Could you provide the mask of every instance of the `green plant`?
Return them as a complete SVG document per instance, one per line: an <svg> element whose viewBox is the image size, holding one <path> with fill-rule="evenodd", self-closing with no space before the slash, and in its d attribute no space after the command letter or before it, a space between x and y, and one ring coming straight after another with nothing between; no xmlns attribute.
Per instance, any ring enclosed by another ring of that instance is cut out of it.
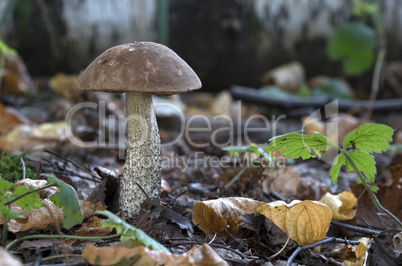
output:
<svg viewBox="0 0 402 266"><path fill-rule="evenodd" d="M25 218L24 216L14 212L11 209L11 204L14 203L23 209L29 210L39 208L44 206L43 202L35 192L54 186L60 190L48 198L57 206L63 209L64 217L62 221L63 227L68 229L82 222L83 218L81 208L75 195L75 191L68 185L51 174L42 174L49 179L46 186L36 189L19 186L15 189L13 184L5 180L0 178L0 215L4 217L3 245L6 250L10 250L15 244L24 240L31 239L56 238L67 238L81 240L86 240L107 239L119 237L121 241L129 239L135 239L141 244L151 249L160 251L171 254L165 247L155 240L150 237L141 230L133 227L109 211L98 211L97 213L105 216L110 219L101 222L102 227L107 227L115 229L117 233L109 236L102 236L90 237L67 235L53 235L43 234L29 235L18 238L6 245L7 235L7 224L10 220L20 218Z"/></svg>
<svg viewBox="0 0 402 266"><path fill-rule="evenodd" d="M402 222L395 216L381 205L374 193L378 188L372 185L376 174L376 169L374 157L371 153L379 153L386 150L390 147L389 143L392 139L393 129L385 125L379 124L364 124L352 131L345 137L342 148L326 137L316 132L311 136L300 134L300 132L294 132L272 138L269 145L263 150L266 152L272 152L281 150L282 155L293 159L302 158L303 160L311 158L319 158L322 152L326 151L333 147L339 151L339 153L333 162L329 173L333 183L337 182L339 172L342 166L346 166L347 172L354 171L358 174L359 179L370 195L373 201L379 210L385 213L398 224L402 228Z"/></svg>
<svg viewBox="0 0 402 266"><path fill-rule="evenodd" d="M49 180L47 185L37 189L24 187L25 186L19 186L14 189L14 185L10 182L1 178L0 179L0 213L4 219L4 226L3 241L4 246L7 239L7 224L11 219L20 218L25 218L19 214L11 211L11 204L14 203L19 207L26 210L37 209L44 206L41 198L35 192L54 186L55 186L60 190L48 198L56 205L56 206L62 208L64 217L62 221L63 226L68 229L77 224L81 223L83 219L81 208L75 195L75 192L73 188L51 174L42 174Z"/></svg>
<svg viewBox="0 0 402 266"><path fill-rule="evenodd" d="M14 182L23 178L33 178L36 176L32 173L31 169L25 166L25 162L27 158L26 151L20 154L16 154L10 155L5 149L0 156L0 176L7 181Z"/></svg>
<svg viewBox="0 0 402 266"><path fill-rule="evenodd" d="M161 251L171 255L171 252L158 242L152 238L148 236L145 232L132 226L128 224L123 220L114 214L108 211L97 211L97 214L103 215L109 218L108 220L101 221L101 227L107 227L116 229L116 234L105 236L87 237L83 236L63 235L49 235L45 234L35 235L30 235L19 238L11 242L7 245L5 249L9 250L16 244L24 240L30 239L53 238L65 238L81 240L85 240L108 239L118 237L120 237L120 241L131 239L135 239L141 244L153 250Z"/></svg>

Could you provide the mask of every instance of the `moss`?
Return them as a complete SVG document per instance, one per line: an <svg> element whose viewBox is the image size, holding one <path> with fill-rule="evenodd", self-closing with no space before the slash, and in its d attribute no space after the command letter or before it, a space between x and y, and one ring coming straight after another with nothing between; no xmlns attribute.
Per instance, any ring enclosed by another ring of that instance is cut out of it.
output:
<svg viewBox="0 0 402 266"><path fill-rule="evenodd" d="M14 182L19 180L23 178L23 166L20 158L22 157L25 163L27 156L26 152L19 154L10 155L5 149L1 154L0 157L0 177L10 182ZM26 166L25 167L25 177L28 178L32 178L34 177L34 173L32 173L31 169Z"/></svg>

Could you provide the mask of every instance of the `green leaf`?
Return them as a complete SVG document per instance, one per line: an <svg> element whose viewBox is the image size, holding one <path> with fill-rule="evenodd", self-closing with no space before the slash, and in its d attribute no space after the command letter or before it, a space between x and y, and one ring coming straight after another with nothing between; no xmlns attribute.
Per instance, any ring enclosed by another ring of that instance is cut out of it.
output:
<svg viewBox="0 0 402 266"><path fill-rule="evenodd" d="M57 178L51 174L41 174L48 178L48 183L55 183L59 187L60 187L59 191L52 195L49 199L58 207L63 208L63 213L64 217L62 221L63 227L68 229L77 224L80 224L83 220L83 214L74 190L73 188L61 180Z"/></svg>
<svg viewBox="0 0 402 266"><path fill-rule="evenodd" d="M370 181L374 181L376 171L374 156L364 151L358 150L350 150L347 152L361 173L362 172ZM346 161L347 168L348 172L353 171L355 170L353 168L349 161Z"/></svg>
<svg viewBox="0 0 402 266"><path fill-rule="evenodd" d="M333 184L337 183L337 181L340 169L343 165L346 165L346 156L345 158L344 154L340 153L335 159L329 173L330 173L331 180Z"/></svg>
<svg viewBox="0 0 402 266"><path fill-rule="evenodd" d="M353 3L353 12L352 12L354 16L358 16L361 17L374 14L378 12L379 12L379 6L378 2L369 3L365 1L359 0L354 0Z"/></svg>
<svg viewBox="0 0 402 266"><path fill-rule="evenodd" d="M0 214L4 217L7 222L12 219L21 218L25 218L25 216L14 212L9 209L9 208L2 204L0 204Z"/></svg>
<svg viewBox="0 0 402 266"><path fill-rule="evenodd" d="M315 133L311 136L299 134L298 132L293 132L287 134L278 136L270 139L270 144L265 148L265 152L272 152L277 151L282 149L281 154L286 157L289 157L293 159L301 158L304 159L315 158L320 155L320 152L328 150L331 146L335 146L337 145L326 137L319 134Z"/></svg>
<svg viewBox="0 0 402 266"><path fill-rule="evenodd" d="M171 255L171 252L158 242L152 238L147 235L146 233L139 229L135 228L128 224L123 220L114 214L108 211L97 211L97 213L108 217L109 219L105 221L101 221L103 227L115 228L118 234L123 234L119 240L122 241L135 238L136 240L140 242L145 246L153 250L161 251Z"/></svg>
<svg viewBox="0 0 402 266"><path fill-rule="evenodd" d="M371 68L374 61L374 56L375 34L373 29L362 23L356 22L350 22L352 23L347 23L338 28L331 37L327 45L326 49L328 57L332 60L343 60L343 70L349 75L359 75Z"/></svg>
<svg viewBox="0 0 402 266"><path fill-rule="evenodd" d="M34 192L31 193L26 195L15 202L17 206L18 206L29 211L33 208L33 209L37 209L44 206L42 201L40 197ZM15 190L10 199L14 199L20 196L33 190L34 189L29 189L23 186L18 186Z"/></svg>
<svg viewBox="0 0 402 266"><path fill-rule="evenodd" d="M371 191L376 192L379 190L378 186L372 185L370 185L369 188Z"/></svg>
<svg viewBox="0 0 402 266"><path fill-rule="evenodd" d="M344 140L343 148L345 149L348 147L354 147L359 149L370 153L374 152L379 153L386 150L390 147L389 143L392 139L392 136L394 131L391 127L381 124L364 124L355 129L346 136Z"/></svg>
<svg viewBox="0 0 402 266"><path fill-rule="evenodd" d="M1 178L0 181L0 192L2 195L6 193L6 192L10 190L10 188L13 188L13 184L12 183L5 180Z"/></svg>

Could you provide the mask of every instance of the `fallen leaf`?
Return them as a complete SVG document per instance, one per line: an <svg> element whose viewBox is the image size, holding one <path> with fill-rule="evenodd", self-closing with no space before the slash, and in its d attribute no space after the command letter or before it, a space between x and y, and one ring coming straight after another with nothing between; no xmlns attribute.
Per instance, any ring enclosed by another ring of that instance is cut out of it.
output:
<svg viewBox="0 0 402 266"><path fill-rule="evenodd" d="M305 72L303 66L298 62L290 62L290 63L282 65L276 68L269 71L262 76L262 83L265 85L274 85L288 92L296 92L305 82Z"/></svg>
<svg viewBox="0 0 402 266"><path fill-rule="evenodd" d="M20 94L24 93L35 92L36 90L35 86L30 76L22 59L16 54L9 54L5 56L5 63L2 75L2 88L3 92L9 93Z"/></svg>
<svg viewBox="0 0 402 266"><path fill-rule="evenodd" d="M9 107L6 107L0 103L0 135L6 134L16 127L17 126L23 124L30 124L30 121L13 108Z"/></svg>
<svg viewBox="0 0 402 266"><path fill-rule="evenodd" d="M314 132L316 132L322 135L326 135L326 127L324 122L318 119L308 116L309 117L304 117L302 118L303 128L305 132L306 135L313 135Z"/></svg>
<svg viewBox="0 0 402 266"><path fill-rule="evenodd" d="M262 176L266 176L262 184L262 188L265 193L269 195L272 191L274 191L283 197L286 198L292 195L296 195L297 191L300 181L300 175L294 171L293 166L287 167L278 167L271 169L265 169Z"/></svg>
<svg viewBox="0 0 402 266"><path fill-rule="evenodd" d="M259 207L256 212L264 215L290 236L290 238L297 242L299 244L306 245L314 243L324 238L327 232L332 216L330 208L326 205L320 202L307 200L303 201L295 200L288 204L282 201L267 203Z"/></svg>
<svg viewBox="0 0 402 266"><path fill-rule="evenodd" d="M96 211L102 211L107 209L107 207L101 203L99 202L93 202L85 200L79 200L79 203L81 207L83 214L84 219L88 219L90 217L95 215Z"/></svg>
<svg viewBox="0 0 402 266"><path fill-rule="evenodd" d="M62 209L57 207L48 199L44 199L43 202L48 207L42 207L38 209L32 209L29 211L22 209L14 204L11 206L11 210L14 212L25 216L27 218L17 219L13 219L9 221L8 226L8 230L14 233L18 232L22 232L33 229L42 230L47 229L49 224L53 224L56 222L60 225L64 217ZM99 203L94 203L87 201L80 201L79 202L82 207L83 214L85 219L86 219L94 215L97 210L103 210L107 208ZM0 216L0 225L4 224L4 220L2 216ZM55 220L54 222L53 217Z"/></svg>
<svg viewBox="0 0 402 266"><path fill-rule="evenodd" d="M332 195L331 193L327 192L319 201L327 205L331 209L332 213L332 219L337 221L341 221L353 219L355 217L356 211L355 207L356 207L358 201L354 194L350 192L346 191L336 195Z"/></svg>
<svg viewBox="0 0 402 266"><path fill-rule="evenodd" d="M163 252L151 250L143 246L133 248L119 247L116 248L112 247L96 247L89 243L83 250L82 253L83 258L90 264L97 265L112 265L125 262L123 265L159 265L174 266L181 265L179 266L194 265L220 265L218 266L228 265L209 245L205 244L199 247L194 247L187 252L179 255L173 254L170 255Z"/></svg>
<svg viewBox="0 0 402 266"><path fill-rule="evenodd" d="M397 233L399 234L394 235L393 240L394 249L395 257L399 257L402 253L402 232Z"/></svg>
<svg viewBox="0 0 402 266"><path fill-rule="evenodd" d="M213 234L223 232L223 230L227 230L230 234L238 231L238 224L243 221L235 219L240 215L254 213L255 211L262 203L251 199L240 197L230 197L226 198L197 202L194 207L194 211L192 217L193 223L198 226L201 230L207 234Z"/></svg>
<svg viewBox="0 0 402 266"><path fill-rule="evenodd" d="M81 227L75 232L75 235L80 236L105 236L109 234L113 231L113 229L109 227L101 227L101 221L103 220L96 216L93 216L89 218L89 220L85 223L83 223Z"/></svg>
<svg viewBox="0 0 402 266"><path fill-rule="evenodd" d="M50 78L49 82L50 88L54 91L59 95L69 100L69 101L74 102L78 100L80 95L80 91L78 89L78 76L76 75L67 75L63 73L57 73L57 74Z"/></svg>
<svg viewBox="0 0 402 266"><path fill-rule="evenodd" d="M4 149L12 151L20 151L41 150L45 148L50 148L68 139L67 138L66 132L71 132L70 126L63 121L59 122L53 123L44 123L36 126L23 124L16 127L11 131L7 135L0 137L0 149Z"/></svg>
<svg viewBox="0 0 402 266"><path fill-rule="evenodd" d="M346 266L355 266L366 265L366 263L368 255L368 251L371 245L372 241L372 239L365 237L364 237L357 240L361 243L355 247L353 247L354 251L354 257L350 258L346 260L342 261L342 264Z"/></svg>

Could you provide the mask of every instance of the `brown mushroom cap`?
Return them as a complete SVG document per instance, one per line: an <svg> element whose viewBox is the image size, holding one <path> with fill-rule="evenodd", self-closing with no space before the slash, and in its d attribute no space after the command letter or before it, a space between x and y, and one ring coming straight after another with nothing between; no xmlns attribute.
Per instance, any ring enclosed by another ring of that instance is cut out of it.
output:
<svg viewBox="0 0 402 266"><path fill-rule="evenodd" d="M80 79L78 86L79 90L90 91L123 92L133 92L131 91L161 94L172 94L181 93L194 90L201 88L201 82L198 77L188 64L173 51L167 47L158 43L148 42L133 42L112 47L107 50L97 57L85 70Z"/></svg>

